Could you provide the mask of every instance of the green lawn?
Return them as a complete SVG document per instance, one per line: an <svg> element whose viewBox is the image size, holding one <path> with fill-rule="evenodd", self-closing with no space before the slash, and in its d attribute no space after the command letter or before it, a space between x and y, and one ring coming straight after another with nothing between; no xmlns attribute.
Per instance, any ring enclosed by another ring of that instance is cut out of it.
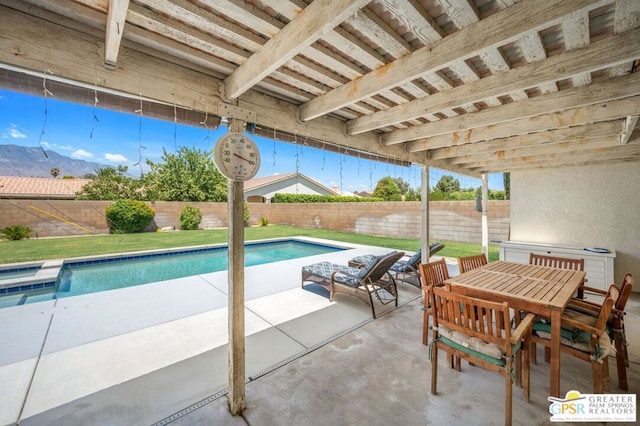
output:
<svg viewBox="0 0 640 426"><path fill-rule="evenodd" d="M117 234L90 236L32 239L17 241L8 241L0 240L0 264L39 260L68 258L93 255L178 247L183 247L227 242L227 229L222 229L209 230L186 231L157 233ZM402 239L372 236L325 230L295 227L284 225L245 228L245 241L294 236L305 236L366 245L373 245L408 251L416 251L420 246L420 239ZM438 241L446 245L439 255L453 257L477 254L481 252L480 245L454 242ZM498 246L489 246L489 260L498 260Z"/></svg>

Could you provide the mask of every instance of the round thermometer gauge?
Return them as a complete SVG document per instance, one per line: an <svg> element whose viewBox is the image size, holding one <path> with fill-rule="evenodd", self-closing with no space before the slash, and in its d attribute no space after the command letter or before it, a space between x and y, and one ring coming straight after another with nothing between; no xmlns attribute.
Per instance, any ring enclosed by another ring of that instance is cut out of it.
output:
<svg viewBox="0 0 640 426"><path fill-rule="evenodd" d="M254 177L258 172L260 165L260 154L254 141L241 133L228 133L218 140L214 148L214 160L217 167L222 174L230 180L239 181L245 181Z"/></svg>

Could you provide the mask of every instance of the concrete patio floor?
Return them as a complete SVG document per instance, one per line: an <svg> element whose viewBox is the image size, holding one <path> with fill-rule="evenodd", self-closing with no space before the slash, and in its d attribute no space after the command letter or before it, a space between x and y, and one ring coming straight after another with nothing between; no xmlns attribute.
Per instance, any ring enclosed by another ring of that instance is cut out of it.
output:
<svg viewBox="0 0 640 426"><path fill-rule="evenodd" d="M226 272L217 273L67 299L0 310L0 341L4 342L0 355L0 388L9 389L0 400L0 424L35 425L140 425L163 424L190 425L272 425L293 424L316 425L416 425L458 423L485 425L503 423L504 381L499 375L464 364L462 373L439 366L439 396L429 393L430 367L427 348L421 344L422 309L419 289L408 285L400 285L400 308L376 306L380 318L372 321L369 308L354 298L339 295L331 304L324 290L313 285L300 289L300 267L324 259L342 263L358 254L388 252L388 248L358 247L342 252L247 268L246 277L246 410L242 416L232 417L227 410L226 388L228 384L227 345ZM549 424L548 366L541 362L532 366L531 404L525 403L519 388L514 388L514 424L530 425ZM628 306L627 330L630 335L629 393L637 393L640 380L638 333L640 326L640 296L636 292ZM575 389L585 394L591 391L591 368L581 361L563 355L561 392ZM615 365L612 359L610 393L619 393Z"/></svg>

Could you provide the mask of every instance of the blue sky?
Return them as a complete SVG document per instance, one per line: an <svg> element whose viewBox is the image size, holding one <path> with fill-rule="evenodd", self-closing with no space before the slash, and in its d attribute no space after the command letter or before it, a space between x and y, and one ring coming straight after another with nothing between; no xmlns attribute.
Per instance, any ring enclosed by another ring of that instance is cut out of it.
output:
<svg viewBox="0 0 640 426"><path fill-rule="evenodd" d="M96 107L73 104L55 99L55 93L47 97L45 115L45 98L0 90L0 144L12 144L24 146L36 146L41 145L62 155L112 166L126 165L132 175L139 175L141 171L146 171L146 159L156 162L160 162L164 147L169 152L174 152L182 146L193 147L203 150L211 150L218 139L228 131L223 125L217 131L181 125L140 116L133 111L129 114L116 112ZM399 177L410 183L411 188L420 187L420 166L407 167L377 162L294 144L275 141L261 137L253 136L261 152L262 162L257 177L261 177L298 171L330 188L336 186L347 192L373 190L379 179L386 176ZM443 175L449 174L457 178L463 188L480 186L481 180L432 168L430 172L430 187L434 186ZM503 189L502 174L490 174L489 187L496 190Z"/></svg>

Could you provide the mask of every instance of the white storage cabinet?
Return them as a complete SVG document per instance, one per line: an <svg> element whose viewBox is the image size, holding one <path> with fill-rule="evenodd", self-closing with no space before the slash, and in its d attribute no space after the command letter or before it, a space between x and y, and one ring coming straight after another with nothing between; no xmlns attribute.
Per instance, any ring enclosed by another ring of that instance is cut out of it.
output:
<svg viewBox="0 0 640 426"><path fill-rule="evenodd" d="M604 290L608 289L609 285L614 283L614 260L616 255L615 251L610 249L610 253L598 253L587 250L583 248L512 241L507 241L500 244L500 260L518 263L528 263L530 253L559 257L570 258L584 259L585 263L585 269L587 281L586 285Z"/></svg>

